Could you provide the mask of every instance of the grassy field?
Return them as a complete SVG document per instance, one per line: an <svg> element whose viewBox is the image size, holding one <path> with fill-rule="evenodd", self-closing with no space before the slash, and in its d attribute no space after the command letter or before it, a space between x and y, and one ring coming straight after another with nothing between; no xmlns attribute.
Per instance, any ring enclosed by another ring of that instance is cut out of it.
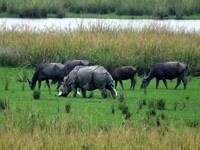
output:
<svg viewBox="0 0 200 150"><path fill-rule="evenodd" d="M138 73L141 74L144 68L152 66L156 61L177 60L187 63L191 68L192 73L197 76L200 71L200 56L199 33L171 32L167 28L159 29L155 26L139 31L134 31L129 29L123 30L115 30L107 28L102 28L100 25L88 31L81 27L75 31L56 31L49 29L43 32L33 32L27 27L13 27L13 31L8 31L2 26L0 32L0 119L0 149L85 149L150 149L200 149L199 141L200 137L199 133L200 127L200 93L200 77L187 78L189 79L187 90L183 90L182 83L177 90L173 90L177 81L168 81L169 90L166 90L162 82L159 84L159 89L155 90L155 80L151 81L149 87L145 90L140 89L140 85L142 80L142 76L138 76L136 88L134 91L129 91L130 81L124 81L125 90L121 92L121 86L116 87L119 95L117 101L110 97L102 100L100 92L96 90L93 98L73 98L71 93L67 98L58 97L56 91L56 85L51 86L52 91L50 95L46 84L42 82L41 97L37 100L33 99L33 91L30 90L27 82L21 82L26 74L31 79L34 66L42 62L60 62L70 59L87 59L96 64L100 64L104 66L108 69L122 65L132 65L138 68ZM16 31L20 28L24 28L22 32Z"/></svg>
<svg viewBox="0 0 200 150"><path fill-rule="evenodd" d="M183 84L176 90L173 89L177 81L168 81L169 89L167 91L161 82L158 90L155 89L155 80L152 81L146 91L140 89L141 78L137 76L137 85L135 91L129 91L130 82L125 80L125 89L122 93L120 85L117 88L118 94L123 93L125 102L119 102L124 99L119 96L117 101L110 97L107 99L102 99L99 91L96 90L93 98L88 98L84 99L81 97L73 98L71 93L67 98L57 96L56 90L56 85L51 86L52 91L50 95L46 84L42 82L41 95L39 100L33 99L33 91L30 90L27 82L19 82L26 73L30 79L33 69L5 68L0 67L0 100L9 104L9 109L3 110L0 109L0 117L2 121L0 123L0 149L10 149L14 148L19 149L87 149L132 149L136 148L143 149L151 147L157 149L163 148L172 149L196 149L200 148L199 139L200 115L200 96L199 92L200 88L200 78L189 78L187 90L183 90ZM152 101L156 102L161 99L165 101L164 109L160 110L155 107L152 109ZM127 106L131 116L126 118L126 114L123 114L119 107L123 104ZM70 112L67 114L66 106L71 106ZM151 113L154 109L155 113Z"/></svg>

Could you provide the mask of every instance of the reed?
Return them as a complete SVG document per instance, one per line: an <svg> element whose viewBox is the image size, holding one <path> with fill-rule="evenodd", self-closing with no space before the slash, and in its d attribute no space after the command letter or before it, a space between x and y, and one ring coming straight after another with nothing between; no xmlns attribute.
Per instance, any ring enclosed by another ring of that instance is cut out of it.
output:
<svg viewBox="0 0 200 150"><path fill-rule="evenodd" d="M156 62L160 61L177 60L187 63L191 68L193 72L198 72L200 69L200 48L199 43L200 35L196 33L185 33L181 31L177 32L170 31L166 28L161 29L157 29L155 24L150 27L145 28L140 31L136 31L129 29L124 29L118 30L116 29L104 28L100 25L96 27L91 27L91 30L87 30L80 26L80 28L74 31L55 31L49 28L42 32L39 33L31 31L27 26L23 31L8 31L5 29L0 30L0 65L5 66L25 66L29 65L34 66L39 63L44 62L61 62L70 59L87 59L96 64L100 64L106 67L108 70L116 66L125 65L131 65L143 68L152 66Z"/></svg>

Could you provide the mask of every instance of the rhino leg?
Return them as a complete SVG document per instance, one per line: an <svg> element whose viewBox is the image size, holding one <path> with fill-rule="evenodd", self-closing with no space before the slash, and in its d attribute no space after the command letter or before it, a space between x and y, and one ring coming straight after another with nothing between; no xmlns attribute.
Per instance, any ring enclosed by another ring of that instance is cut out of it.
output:
<svg viewBox="0 0 200 150"><path fill-rule="evenodd" d="M86 90L85 90L81 88L81 90L83 98L86 98Z"/></svg>
<svg viewBox="0 0 200 150"><path fill-rule="evenodd" d="M107 95L106 88L104 88L100 89L100 90L103 98L107 98Z"/></svg>
<svg viewBox="0 0 200 150"><path fill-rule="evenodd" d="M133 77L131 80L131 86L129 90L133 89L134 90L136 83L136 81Z"/></svg>
<svg viewBox="0 0 200 150"><path fill-rule="evenodd" d="M50 84L48 79L47 78L46 83L47 85L49 90L49 94L51 94Z"/></svg>
<svg viewBox="0 0 200 150"><path fill-rule="evenodd" d="M71 88L73 92L73 96L76 97L77 95L77 87L76 86L72 84L71 87Z"/></svg>

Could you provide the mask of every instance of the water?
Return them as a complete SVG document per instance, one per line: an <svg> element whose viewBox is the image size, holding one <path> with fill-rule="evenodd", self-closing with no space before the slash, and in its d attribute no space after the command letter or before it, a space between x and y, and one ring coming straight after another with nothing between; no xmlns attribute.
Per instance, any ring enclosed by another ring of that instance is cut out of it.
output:
<svg viewBox="0 0 200 150"><path fill-rule="evenodd" d="M148 28L152 27L157 28L165 28L169 30L174 31L193 32L200 33L200 20L166 20L136 19L104 19L74 18L69 18L59 19L55 18L43 19L29 19L9 18L0 18L0 30L4 29L9 30L29 30L33 31L40 32L48 30L67 31L71 31L82 28L86 30L88 30L95 27L99 27L104 28L116 30L121 29L130 29L139 31Z"/></svg>

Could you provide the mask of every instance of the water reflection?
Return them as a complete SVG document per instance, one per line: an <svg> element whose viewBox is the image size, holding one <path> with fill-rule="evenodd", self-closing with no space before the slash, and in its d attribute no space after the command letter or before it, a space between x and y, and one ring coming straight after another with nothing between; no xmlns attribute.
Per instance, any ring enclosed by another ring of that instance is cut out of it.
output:
<svg viewBox="0 0 200 150"><path fill-rule="evenodd" d="M174 31L193 32L200 33L200 20L166 20L136 19L104 19L74 18L69 18L59 19L55 18L43 19L30 19L8 18L0 18L0 29L13 30L26 30L37 31L37 32L49 30L66 31L71 31L82 28L86 30L88 30L95 27L111 29L115 30L126 29L137 30L139 31L148 28L157 28L155 29L163 28Z"/></svg>

